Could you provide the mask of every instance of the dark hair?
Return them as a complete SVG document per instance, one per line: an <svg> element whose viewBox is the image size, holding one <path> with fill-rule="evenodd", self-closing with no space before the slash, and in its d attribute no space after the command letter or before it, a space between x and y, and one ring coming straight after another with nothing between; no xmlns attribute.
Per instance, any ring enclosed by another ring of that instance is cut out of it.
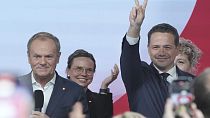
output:
<svg viewBox="0 0 210 118"><path fill-rule="evenodd" d="M82 49L79 49L77 50L68 57L67 66L68 69L70 69L74 58L81 57L87 57L91 59L94 63L94 72L96 69L96 62L92 54Z"/></svg>
<svg viewBox="0 0 210 118"><path fill-rule="evenodd" d="M55 36L47 32L39 32L35 34L29 39L27 46L27 51L29 55L29 52L32 42L37 39L42 40L46 40L46 38L52 39L55 43L57 50L57 52L60 52L60 44L59 39Z"/></svg>
<svg viewBox="0 0 210 118"><path fill-rule="evenodd" d="M156 32L166 33L170 33L174 36L174 40L175 46L178 46L179 42L179 35L177 29L172 26L169 24L165 23L161 23L161 24L156 25L153 27L152 28L148 33L148 45L149 47L151 35Z"/></svg>
<svg viewBox="0 0 210 118"><path fill-rule="evenodd" d="M209 84L208 84L210 81L210 68L208 68L203 71L205 72L203 72L196 78L194 82L194 86L193 86L194 88L195 102L199 110L200 109L202 111L205 117L210 117L210 91Z"/></svg>

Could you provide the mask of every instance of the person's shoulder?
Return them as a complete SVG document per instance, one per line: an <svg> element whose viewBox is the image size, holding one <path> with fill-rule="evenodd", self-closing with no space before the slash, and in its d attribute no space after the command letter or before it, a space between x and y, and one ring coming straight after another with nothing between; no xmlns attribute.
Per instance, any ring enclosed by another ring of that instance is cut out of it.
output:
<svg viewBox="0 0 210 118"><path fill-rule="evenodd" d="M177 72L179 77L180 76L186 76L195 77L195 76L187 72L183 71L176 66Z"/></svg>
<svg viewBox="0 0 210 118"><path fill-rule="evenodd" d="M179 77L183 77L186 78L191 81L192 80L195 78L195 75L191 75L193 74L180 70L177 66L177 73Z"/></svg>
<svg viewBox="0 0 210 118"><path fill-rule="evenodd" d="M18 76L17 78L20 79L26 79L30 77L30 73L27 74Z"/></svg>
<svg viewBox="0 0 210 118"><path fill-rule="evenodd" d="M81 86L74 82L66 78L62 77L59 75L58 76L59 81L63 81L62 82L66 87L71 88L83 88Z"/></svg>
<svg viewBox="0 0 210 118"><path fill-rule="evenodd" d="M28 74L17 76L17 80L21 83L23 82L30 81L31 75L31 73L28 73Z"/></svg>

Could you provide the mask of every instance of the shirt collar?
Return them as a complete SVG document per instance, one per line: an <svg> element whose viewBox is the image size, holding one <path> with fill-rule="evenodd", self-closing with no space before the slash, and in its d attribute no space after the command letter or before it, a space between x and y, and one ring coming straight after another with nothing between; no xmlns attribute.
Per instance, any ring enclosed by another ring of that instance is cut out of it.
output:
<svg viewBox="0 0 210 118"><path fill-rule="evenodd" d="M55 72L53 77L46 85L49 83L52 83L54 86L56 78L56 74ZM34 84L38 83L35 79L33 75L33 71L32 70L31 75L32 84Z"/></svg>
<svg viewBox="0 0 210 118"><path fill-rule="evenodd" d="M166 73L170 74L167 79L168 82L170 83L175 80L176 80L178 76L176 72L176 66L174 65L171 69L166 72ZM153 64L156 69L157 69L159 74L164 73L161 71Z"/></svg>
<svg viewBox="0 0 210 118"><path fill-rule="evenodd" d="M174 65L171 69L166 72L167 73L171 75L169 76L172 76L176 74L176 66ZM159 74L163 73L165 73L160 70L153 64L156 69L157 69Z"/></svg>

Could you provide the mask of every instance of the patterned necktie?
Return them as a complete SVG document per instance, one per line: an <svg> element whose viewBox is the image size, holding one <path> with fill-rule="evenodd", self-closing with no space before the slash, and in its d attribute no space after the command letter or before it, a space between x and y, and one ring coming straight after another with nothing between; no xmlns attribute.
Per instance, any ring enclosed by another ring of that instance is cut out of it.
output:
<svg viewBox="0 0 210 118"><path fill-rule="evenodd" d="M165 73L161 73L160 75L161 79L164 79L162 80L167 81L167 77L171 74Z"/></svg>
<svg viewBox="0 0 210 118"><path fill-rule="evenodd" d="M163 109L165 108L163 107L166 101L166 100L169 96L169 82L167 81L167 77L170 75L167 73L161 73L160 75L159 73L160 85L161 93L160 102L163 106L160 107Z"/></svg>
<svg viewBox="0 0 210 118"><path fill-rule="evenodd" d="M162 84L161 84L164 89L165 94L166 96L164 97L168 96L168 92L169 82L167 81L167 77L171 74L165 73L161 73L160 76L162 80L160 80Z"/></svg>

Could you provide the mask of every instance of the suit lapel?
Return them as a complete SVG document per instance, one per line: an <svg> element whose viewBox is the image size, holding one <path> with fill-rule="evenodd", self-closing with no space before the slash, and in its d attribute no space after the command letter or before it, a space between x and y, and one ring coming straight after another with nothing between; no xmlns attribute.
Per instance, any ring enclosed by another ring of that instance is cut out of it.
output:
<svg viewBox="0 0 210 118"><path fill-rule="evenodd" d="M61 100L63 94L64 94L63 90L64 86L63 88L63 82L61 77L57 74L56 75L56 79L54 87L51 95L50 100L47 107L46 114L48 114L50 117L51 115L56 108L57 108L57 104L59 104L60 98Z"/></svg>
<svg viewBox="0 0 210 118"><path fill-rule="evenodd" d="M21 80L21 82L29 91L33 96L33 89L32 84L31 73L28 74L24 76L23 77Z"/></svg>

